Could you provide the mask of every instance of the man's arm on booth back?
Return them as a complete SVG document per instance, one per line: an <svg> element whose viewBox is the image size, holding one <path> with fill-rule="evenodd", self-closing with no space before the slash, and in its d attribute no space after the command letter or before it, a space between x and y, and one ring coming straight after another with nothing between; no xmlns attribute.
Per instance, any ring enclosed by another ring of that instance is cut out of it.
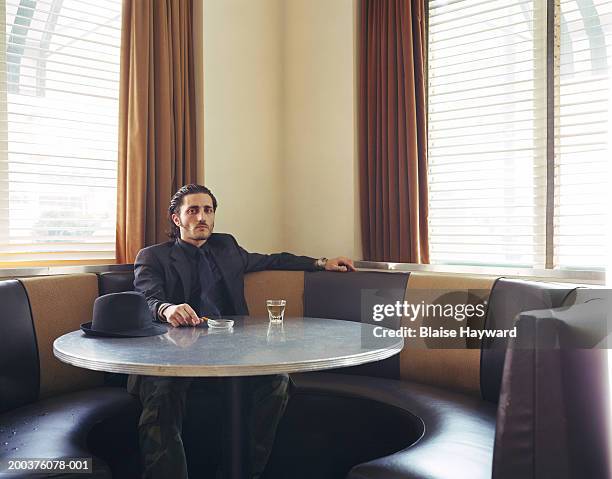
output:
<svg viewBox="0 0 612 479"><path fill-rule="evenodd" d="M287 252L272 254L267 254L251 253L247 251L238 244L235 238L231 236L235 247L241 256L244 267L244 272L246 273L267 270L287 270L316 271L315 263L317 259L306 256L298 256Z"/></svg>

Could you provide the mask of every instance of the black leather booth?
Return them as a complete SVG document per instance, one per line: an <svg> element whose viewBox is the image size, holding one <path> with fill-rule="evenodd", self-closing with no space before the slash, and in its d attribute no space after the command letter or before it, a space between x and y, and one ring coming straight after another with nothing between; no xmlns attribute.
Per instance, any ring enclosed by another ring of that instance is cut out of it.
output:
<svg viewBox="0 0 612 479"><path fill-rule="evenodd" d="M504 479L513 477L512 457L530 457L533 465L538 457L537 444L523 440L535 431L535 422L523 422L516 435L503 435L511 429L508 422L524 417L525 409L507 407L519 397L525 401L535 392L520 378L529 377L539 364L519 360L513 349L508 353L506 339L485 340L480 349L461 351L404 351L386 360L357 367L294 375L295 390L278 431L275 446L264 477L268 479L283 478L413 479L486 478ZM1 322L3 326L0 351L0 458L45 457L94 457L95 473L86 477L137 478L139 471L136 429L140 407L115 377L103 387L102 377L75 379L76 375L88 373L62 364L49 371L49 362L57 362L48 349L56 337L86 321L96 295L133 289L133 272L109 272L69 279L50 277L29 282L14 280L0 281ZM488 306L484 329L511 328L519 314L534 310L556 311L558 307L579 302L574 286L491 277L487 281L432 273L313 273L270 271L246 276L245 291L250 312L260 312L267 296L276 291L292 295L293 314L360 322L362 293L367 290L379 291L382 302L392 304L405 298L415 288L461 289L468 283L472 289L484 283ZM565 385L557 397L549 397L549 402L529 406L544 420L552 410L584 415L589 395L576 395ZM581 389L602 393L605 388L597 379L602 367L599 355L597 374L582 375L579 356L566 355L546 367L567 370L569 378L581 384ZM82 317L75 317L61 329L49 329L52 321L63 321L61 314L47 321L45 305L65 293L64 301L82 300ZM557 477L571 477L587 463L578 455ZM600 453L593 455L601 466L602 435L600 429L590 446ZM564 452L574 458L570 449L578 447L574 438L567 439ZM580 310L558 320L580 322ZM572 430L585 434L594 429L574 424ZM575 399L573 409L561 404L565 397ZM602 406L594 409L595 420L602 420ZM83 300L87 283L92 297ZM193 472L197 463L189 463Z"/></svg>
<svg viewBox="0 0 612 479"><path fill-rule="evenodd" d="M388 365L382 362L370 365L370 375L352 376L329 373L311 373L293 376L300 396L315 396L321 411L326 408L325 396L331 400L341 396L345 401L344 409L333 419L337 424L328 426L349 430L357 415L368 415L368 408L359 408L358 401L365 399L396 410L398 414L411 414L413 419L410 430L421 432L402 437L393 433L390 438L385 428L367 430L357 438L348 436L345 443L336 445L328 454L333 457L347 447L358 449L362 453L358 463L339 471L326 468L326 460L301 461L298 477L366 479L399 478L411 479L456 478L491 478L495 435L497 403L504 362L505 342L500 344L487 344L481 353L481 398L405 380L390 375ZM543 283L503 279L497 279L493 286L485 327L494 329L511 327L517 314L528 309L548 308L561 305L564 299L574 288ZM317 305L317 315L326 316L325 308L328 302L341 303L346 285L329 281L329 276L315 273L305 277L305 313L309 304ZM320 432L311 431L311 437L305 437L312 415L293 425L293 431L281 430L288 436L279 438L279 443L287 442L292 445L277 446L271 462L269 477L281 477L281 471L291 467L285 451L294 448L308 448ZM368 276L358 274L351 277L355 290L372 289L375 285ZM375 446L386 439L391 441L384 455L380 455ZM290 408L286 416L303 417L302 412ZM359 313L355 310L348 314L342 319L352 319ZM343 312L333 304L334 315L340 316ZM308 290L319 279L322 284ZM372 374L372 369L379 366L381 370ZM352 305L358 302L354 291Z"/></svg>
<svg viewBox="0 0 612 479"><path fill-rule="evenodd" d="M41 397L39 351L28 297L22 283L17 280L0 281L0 303L2 307L2 335L0 339L0 456L4 464L13 459L30 458L72 458L93 457L94 473L83 474L82 477L109 478L133 478L139 475L136 428L140 410L139 404L123 389L117 388L97 387L50 397ZM32 478L32 474L28 472L17 472L6 476L13 478ZM82 476L78 474L69 474L65 477L72 478ZM64 477L61 473L54 473L51 477ZM45 477L43 473L35 477Z"/></svg>
<svg viewBox="0 0 612 479"><path fill-rule="evenodd" d="M459 392L400 379L399 355L375 363L323 372L292 375L296 389L279 430L276 445L265 475L268 479L285 477L289 470L292 478L336 478L363 479L402 478L411 479L461 477L490 479L492 471L498 401L506 351L506 340L497 339L483 343L480 357L480 398ZM367 290L384 291L384 302L391 304L403 300L410 275L406 273L359 272L351 274L317 272L304 274L303 315L361 322L361 294ZM520 312L561 306L574 287L547 283L500 278L494 280L484 327L491 329L510 328ZM109 273L100 275L100 293L116 291L131 283L126 274Z"/></svg>

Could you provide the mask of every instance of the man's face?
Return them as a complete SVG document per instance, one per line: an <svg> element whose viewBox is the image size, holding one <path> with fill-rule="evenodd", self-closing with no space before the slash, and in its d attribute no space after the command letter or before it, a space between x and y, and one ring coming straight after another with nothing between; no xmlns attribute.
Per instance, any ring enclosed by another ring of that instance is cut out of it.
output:
<svg viewBox="0 0 612 479"><path fill-rule="evenodd" d="M181 239L185 241L206 241L212 233L214 226L215 212L214 212L212 199L209 194L201 193L188 194L183 198L183 202L180 207L179 214L172 214L172 221L179 227Z"/></svg>

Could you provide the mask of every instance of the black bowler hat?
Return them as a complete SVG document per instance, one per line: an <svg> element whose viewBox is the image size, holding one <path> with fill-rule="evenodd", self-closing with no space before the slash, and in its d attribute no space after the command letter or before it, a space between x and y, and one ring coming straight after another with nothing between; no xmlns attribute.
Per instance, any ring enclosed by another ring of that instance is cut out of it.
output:
<svg viewBox="0 0 612 479"><path fill-rule="evenodd" d="M107 294L99 297L95 300L93 310L93 321L81 325L81 329L88 335L108 337L144 337L162 334L166 332L166 327L153 323L153 318L149 309L144 295L138 292L131 291Z"/></svg>

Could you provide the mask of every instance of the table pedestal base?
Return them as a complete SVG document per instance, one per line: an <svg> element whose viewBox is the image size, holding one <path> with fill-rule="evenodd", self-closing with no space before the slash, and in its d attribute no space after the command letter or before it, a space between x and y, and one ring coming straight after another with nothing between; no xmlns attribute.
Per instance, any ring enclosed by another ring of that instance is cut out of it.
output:
<svg viewBox="0 0 612 479"><path fill-rule="evenodd" d="M224 470L228 479L245 479L250 478L251 474L250 459L250 446L249 409L249 402L245 400L246 386L248 377L241 377L237 376L224 378L227 384L227 398L228 402L226 422L228 435L227 448L227 452L224 456Z"/></svg>

